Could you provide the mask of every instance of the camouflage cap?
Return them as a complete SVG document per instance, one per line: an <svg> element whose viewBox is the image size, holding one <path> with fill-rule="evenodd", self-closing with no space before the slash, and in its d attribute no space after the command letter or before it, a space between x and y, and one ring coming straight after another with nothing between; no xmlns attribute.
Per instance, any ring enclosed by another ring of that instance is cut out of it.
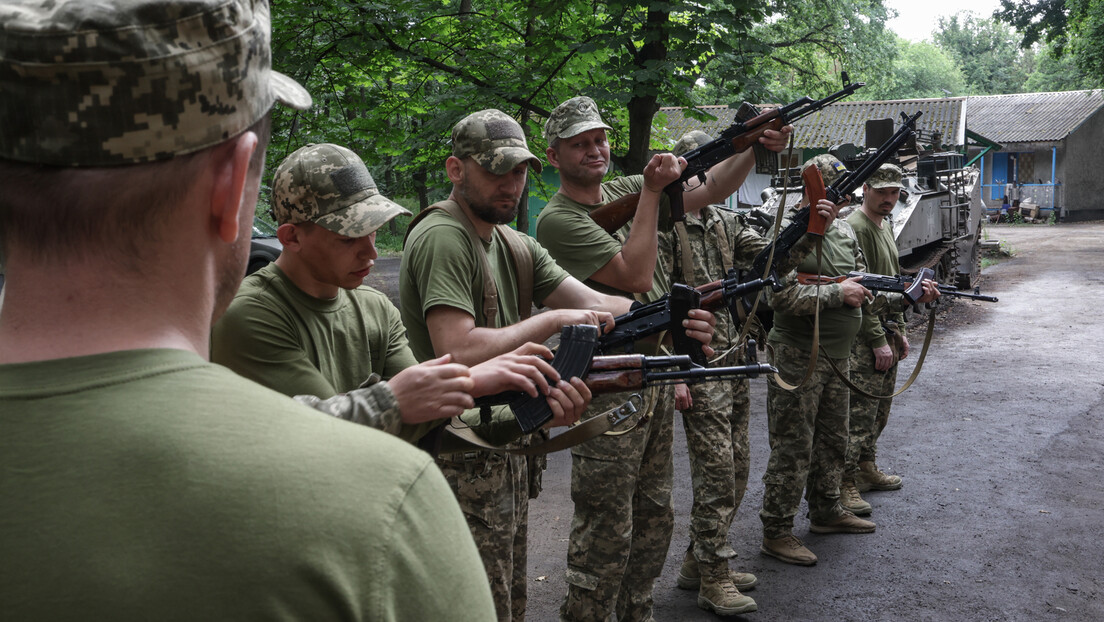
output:
<svg viewBox="0 0 1104 622"><path fill-rule="evenodd" d="M841 175L848 172L844 164L831 154L820 154L805 162L802 168L803 171L810 166L816 166L820 171L825 185L831 184Z"/></svg>
<svg viewBox="0 0 1104 622"><path fill-rule="evenodd" d="M271 70L270 9L266 0L4 0L0 9L0 158L59 166L108 166L166 159L212 146L237 135L263 117L277 100L301 110L310 106L310 95L292 79Z"/></svg>
<svg viewBox="0 0 1104 622"><path fill-rule="evenodd" d="M866 184L873 189L894 188L905 189L902 180L905 171L895 165L887 163L882 165L867 179Z"/></svg>
<svg viewBox="0 0 1104 622"><path fill-rule="evenodd" d="M299 149L287 157L275 171L273 179L273 214L278 224L312 222L341 235L354 238L366 236L400 214L410 215L409 211L381 194L362 160L352 150L333 144L310 144Z"/></svg>
<svg viewBox="0 0 1104 622"><path fill-rule="evenodd" d="M452 131L453 155L458 158L471 157L484 168L497 175L503 175L509 172L522 162L528 161L533 169L539 173L543 169L540 160L528 150L525 136L519 123L501 111L494 109L488 109L470 114L455 125Z"/></svg>
<svg viewBox="0 0 1104 622"><path fill-rule="evenodd" d="M693 130L682 136L672 149L672 153L677 156L681 156L714 140L706 133L699 130Z"/></svg>
<svg viewBox="0 0 1104 622"><path fill-rule="evenodd" d="M553 110L545 123L543 135L547 142L551 143L558 138L570 138L586 131L600 128L608 130L613 129L603 122L596 104L591 98L584 96L577 96L562 103Z"/></svg>

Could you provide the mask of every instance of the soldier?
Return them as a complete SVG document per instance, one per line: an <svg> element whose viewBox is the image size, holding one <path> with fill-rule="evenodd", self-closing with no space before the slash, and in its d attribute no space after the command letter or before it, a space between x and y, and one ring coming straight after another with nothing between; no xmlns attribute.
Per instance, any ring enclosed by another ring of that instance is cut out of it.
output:
<svg viewBox="0 0 1104 622"><path fill-rule="evenodd" d="M6 618L25 620L103 619L216 620L253 619L489 619L493 605L465 524L441 474L425 454L382 432L336 421L206 361L211 324L226 309L243 276L274 101L306 109L311 97L292 80L270 70L270 12L267 2L238 0L8 1L0 9L0 244L7 275L0 318L0 557L0 597Z"/></svg>
<svg viewBox="0 0 1104 622"><path fill-rule="evenodd" d="M473 397L510 390L550 393L545 375L554 376L556 371L539 355L552 356L545 346L530 344L471 368L451 362L449 354L418 365L409 347L398 309L380 292L361 283L376 261L376 230L398 215L410 212L381 195L363 162L354 152L334 144L311 144L291 153L274 173L272 210L283 251L276 261L246 278L226 313L214 327L211 359L250 379L334 415L393 433L413 442L427 433L433 420L452 417L473 406ZM568 396L553 387L550 399L571 402Z"/></svg>
<svg viewBox="0 0 1104 622"><path fill-rule="evenodd" d="M560 614L564 620L604 620L616 611L618 621L647 620L652 616L652 588L664 562L673 526L672 489L673 391L653 390L644 395L642 416L634 427L590 440L572 448L572 498L575 504L566 575L569 590ZM671 154L655 155L643 174L601 182L609 168L610 154L605 125L592 99L577 96L556 107L544 126L548 160L560 173L561 186L540 215L537 225L537 238L570 273L600 290L649 301L658 299L669 290L667 276L657 260L657 225L663 187L679 177L682 163ZM693 213L734 193L754 165L750 150L713 167L704 183L683 194L687 213ZM590 210L633 191L641 194L634 219L613 237L589 218ZM785 145L786 132L769 131L763 141L776 152ZM628 394L616 394L594 402L596 412L624 402Z"/></svg>
<svg viewBox="0 0 1104 622"><path fill-rule="evenodd" d="M401 309L415 356L421 360L448 353L461 363L473 364L529 341L540 342L560 332L563 326L577 324L613 326L613 316L627 312L632 301L594 291L564 272L535 240L504 226L515 218L530 166L539 173L542 164L528 149L522 129L515 120L497 110L482 110L463 118L452 130L453 155L446 160L446 170L453 187L448 200L432 207L411 224L400 270ZM443 447L439 463L459 499L484 560L500 620L523 619L526 601L526 539L528 499L539 490L539 468L519 456L483 450ZM483 426L482 436L500 443L517 438L518 427L508 409L500 409L507 435L502 435L492 426ZM689 328L708 339L709 324L695 320ZM548 307L552 310L530 317L531 301ZM493 285L498 295L493 310L487 306L487 291ZM555 420L572 424L583 408ZM584 384L573 378L583 396L591 397ZM518 445L529 444L526 436Z"/></svg>
<svg viewBox="0 0 1104 622"><path fill-rule="evenodd" d="M869 515L872 510L871 505L860 497L860 492L871 490L897 490L903 485L900 476L884 474L876 465L877 440L887 423L892 399L874 399L853 393L850 402L849 426L850 430L845 465L840 492L842 505L858 515ZM899 199L903 171L895 165L885 163L865 182L862 206L846 219L856 233L869 272L888 275L900 275L897 247L888 217ZM871 395L891 395L894 389L898 370L897 362L909 354L909 344L905 330L904 313L885 313L880 315L866 314L863 318L867 340L856 340L850 356L851 381Z"/></svg>
<svg viewBox="0 0 1104 622"><path fill-rule="evenodd" d="M753 574L730 571L728 561L737 555L728 542L728 533L747 486L750 465L748 430L750 411L748 378L698 384L676 394L676 407L682 412L694 492L690 523L690 541L677 580L678 588L698 590L698 606L724 616L756 611L756 601L739 593L755 587L757 580ZM742 217L721 205L709 205L660 235L659 260L673 281L698 286L723 278L733 269L748 270L754 258L770 244L745 223ZM727 311L717 314L717 322L711 346L726 355L716 364L739 365L743 346L736 343L741 328ZM814 236L805 236L795 245L786 261L778 263L777 271L786 274L814 248ZM693 131L682 137L671 151L679 156L712 141L705 132ZM823 215L829 224L836 216L829 207Z"/></svg>
<svg viewBox="0 0 1104 622"><path fill-rule="evenodd" d="M847 444L849 391L830 365L828 357L845 373L852 343L862 327L863 305L874 296L854 278L826 285L802 285L794 277L781 292L767 294L774 313L774 324L768 338L781 379L795 383L806 375L815 337L819 342L815 371L794 390L786 390L773 377L768 380L768 410L771 453L763 480L766 488L760 517L765 528L761 552L790 564L813 565L818 559L793 533L793 522L804 490L809 507L811 533L873 533L875 523L860 518L841 506L839 488ZM820 258L811 253L797 268L799 273L837 275L866 269L853 229L844 221L836 220L825 230ZM834 156L820 154L804 165L817 167L827 185L847 170ZM819 310L820 336L814 336L814 314ZM889 304L885 296L878 296L878 306ZM931 292L925 286L925 297L930 300Z"/></svg>

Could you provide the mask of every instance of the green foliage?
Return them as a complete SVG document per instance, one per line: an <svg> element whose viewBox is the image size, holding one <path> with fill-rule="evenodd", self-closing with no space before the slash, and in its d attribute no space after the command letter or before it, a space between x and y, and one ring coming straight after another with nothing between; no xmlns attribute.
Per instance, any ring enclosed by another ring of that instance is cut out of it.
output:
<svg viewBox="0 0 1104 622"><path fill-rule="evenodd" d="M872 99L881 100L926 98L935 98L964 95L966 91L965 81L958 65L949 55L940 48L929 42L912 43L897 36L896 41L897 52L892 68L867 88L866 95Z"/></svg>
<svg viewBox="0 0 1104 622"><path fill-rule="evenodd" d="M1037 63L1035 71L1030 74L1024 85L1025 92L1043 92L1077 90L1098 88L1104 85L1101 80L1086 76L1077 66L1075 58L1071 54L1056 55L1052 44L1043 44L1036 56Z"/></svg>
<svg viewBox="0 0 1104 622"><path fill-rule="evenodd" d="M884 25L890 15L880 0L772 0L767 18L759 22L728 51L719 54L703 73L703 78L693 97L695 104L737 104L742 100L783 103L805 96L821 97L839 89L841 71L847 70L854 80L873 84L889 71L896 49L887 43L895 37ZM869 99L868 90L856 93L856 98Z"/></svg>
<svg viewBox="0 0 1104 622"><path fill-rule="evenodd" d="M1067 55L1072 58L1083 80L1095 87L1104 86L1104 0L1001 0L1002 8L996 12L997 18L1017 29L1022 35L1021 47L1027 48L1040 41L1045 41L1050 47L1055 58L1061 59Z"/></svg>
<svg viewBox="0 0 1104 622"><path fill-rule="evenodd" d="M1022 50L1017 46L1015 36L1008 25L991 18L979 18L969 11L961 11L950 17L940 17L937 30L933 34L934 42L961 68L969 94L1004 94L1022 92L1028 75L1034 67L1034 50Z"/></svg>

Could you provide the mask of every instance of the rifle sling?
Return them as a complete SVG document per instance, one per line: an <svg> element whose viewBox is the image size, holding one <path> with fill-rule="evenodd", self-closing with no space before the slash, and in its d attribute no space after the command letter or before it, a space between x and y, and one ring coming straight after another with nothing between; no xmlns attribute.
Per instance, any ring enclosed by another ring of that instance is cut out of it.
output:
<svg viewBox="0 0 1104 622"><path fill-rule="evenodd" d="M820 302L819 293L821 282L816 280L816 305L814 309L814 315L813 338L811 346L809 362L805 375L796 385L790 384L783 380L778 372L773 375L775 381L781 389L788 391L794 391L806 383L814 374L820 349L819 340L819 318ZM823 235L816 240L817 270L819 274L822 261L822 249ZM830 363L835 368L830 358L826 356Z"/></svg>
<svg viewBox="0 0 1104 622"><path fill-rule="evenodd" d="M891 399L901 394L911 386L918 376L925 360L932 339L935 320L935 308L931 308L924 343L916 364L910 376L901 388L889 395L880 396L871 394L863 390L854 384L847 375L840 371L831 359L827 357L832 369L837 375L848 387L852 391L870 399Z"/></svg>
<svg viewBox="0 0 1104 622"><path fill-rule="evenodd" d="M521 448L509 448L488 443L480 437L465 423L456 416L444 429L460 439L474 446L489 450L528 456L542 455L570 448L609 432L638 412L631 400L621 405L578 423L562 433L552 437L544 442ZM647 420L647 413L629 428L617 433L623 433L635 428L641 422Z"/></svg>

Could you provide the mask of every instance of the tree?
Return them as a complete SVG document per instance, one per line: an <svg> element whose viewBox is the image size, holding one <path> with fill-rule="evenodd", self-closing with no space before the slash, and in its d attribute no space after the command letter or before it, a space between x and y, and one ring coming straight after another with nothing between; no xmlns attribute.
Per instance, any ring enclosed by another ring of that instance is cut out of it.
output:
<svg viewBox="0 0 1104 622"><path fill-rule="evenodd" d="M1001 0L1002 8L995 13L998 19L1015 27L1022 35L1021 47L1027 48L1040 41L1050 44L1053 55L1058 60L1068 54L1085 79L1096 87L1104 86L1104 0Z"/></svg>
<svg viewBox="0 0 1104 622"><path fill-rule="evenodd" d="M881 0L773 0L769 17L756 25L733 52L720 55L704 74L702 83L693 98L698 105L736 103L742 98L760 102L787 102L806 95L814 97L824 96L838 89L840 72L847 70L855 81L864 81L871 85L888 71L896 52L894 46L886 44L896 36L885 28L885 21L891 16ZM854 96L861 99L870 98L868 87Z"/></svg>
<svg viewBox="0 0 1104 622"><path fill-rule="evenodd" d="M969 94L1003 94L1020 92L1034 63L1034 54L1032 50L1020 50L1016 44L1016 37L1008 25L991 18L979 18L969 11L962 11L950 17L939 17L937 29L933 33L934 42L947 53L961 68Z"/></svg>
<svg viewBox="0 0 1104 622"><path fill-rule="evenodd" d="M882 100L927 98L936 98L961 95L965 93L965 83L961 70L954 60L940 48L928 42L912 43L897 36L896 41L897 54L891 70L884 74L869 87L866 93L871 99Z"/></svg>
<svg viewBox="0 0 1104 622"><path fill-rule="evenodd" d="M1097 88L1101 86L1100 81L1087 76L1078 68L1075 58L1069 54L1057 55L1050 44L1043 44L1036 56L1037 61L1035 70L1029 75L1024 87L1026 92L1039 92L1064 91Z"/></svg>

